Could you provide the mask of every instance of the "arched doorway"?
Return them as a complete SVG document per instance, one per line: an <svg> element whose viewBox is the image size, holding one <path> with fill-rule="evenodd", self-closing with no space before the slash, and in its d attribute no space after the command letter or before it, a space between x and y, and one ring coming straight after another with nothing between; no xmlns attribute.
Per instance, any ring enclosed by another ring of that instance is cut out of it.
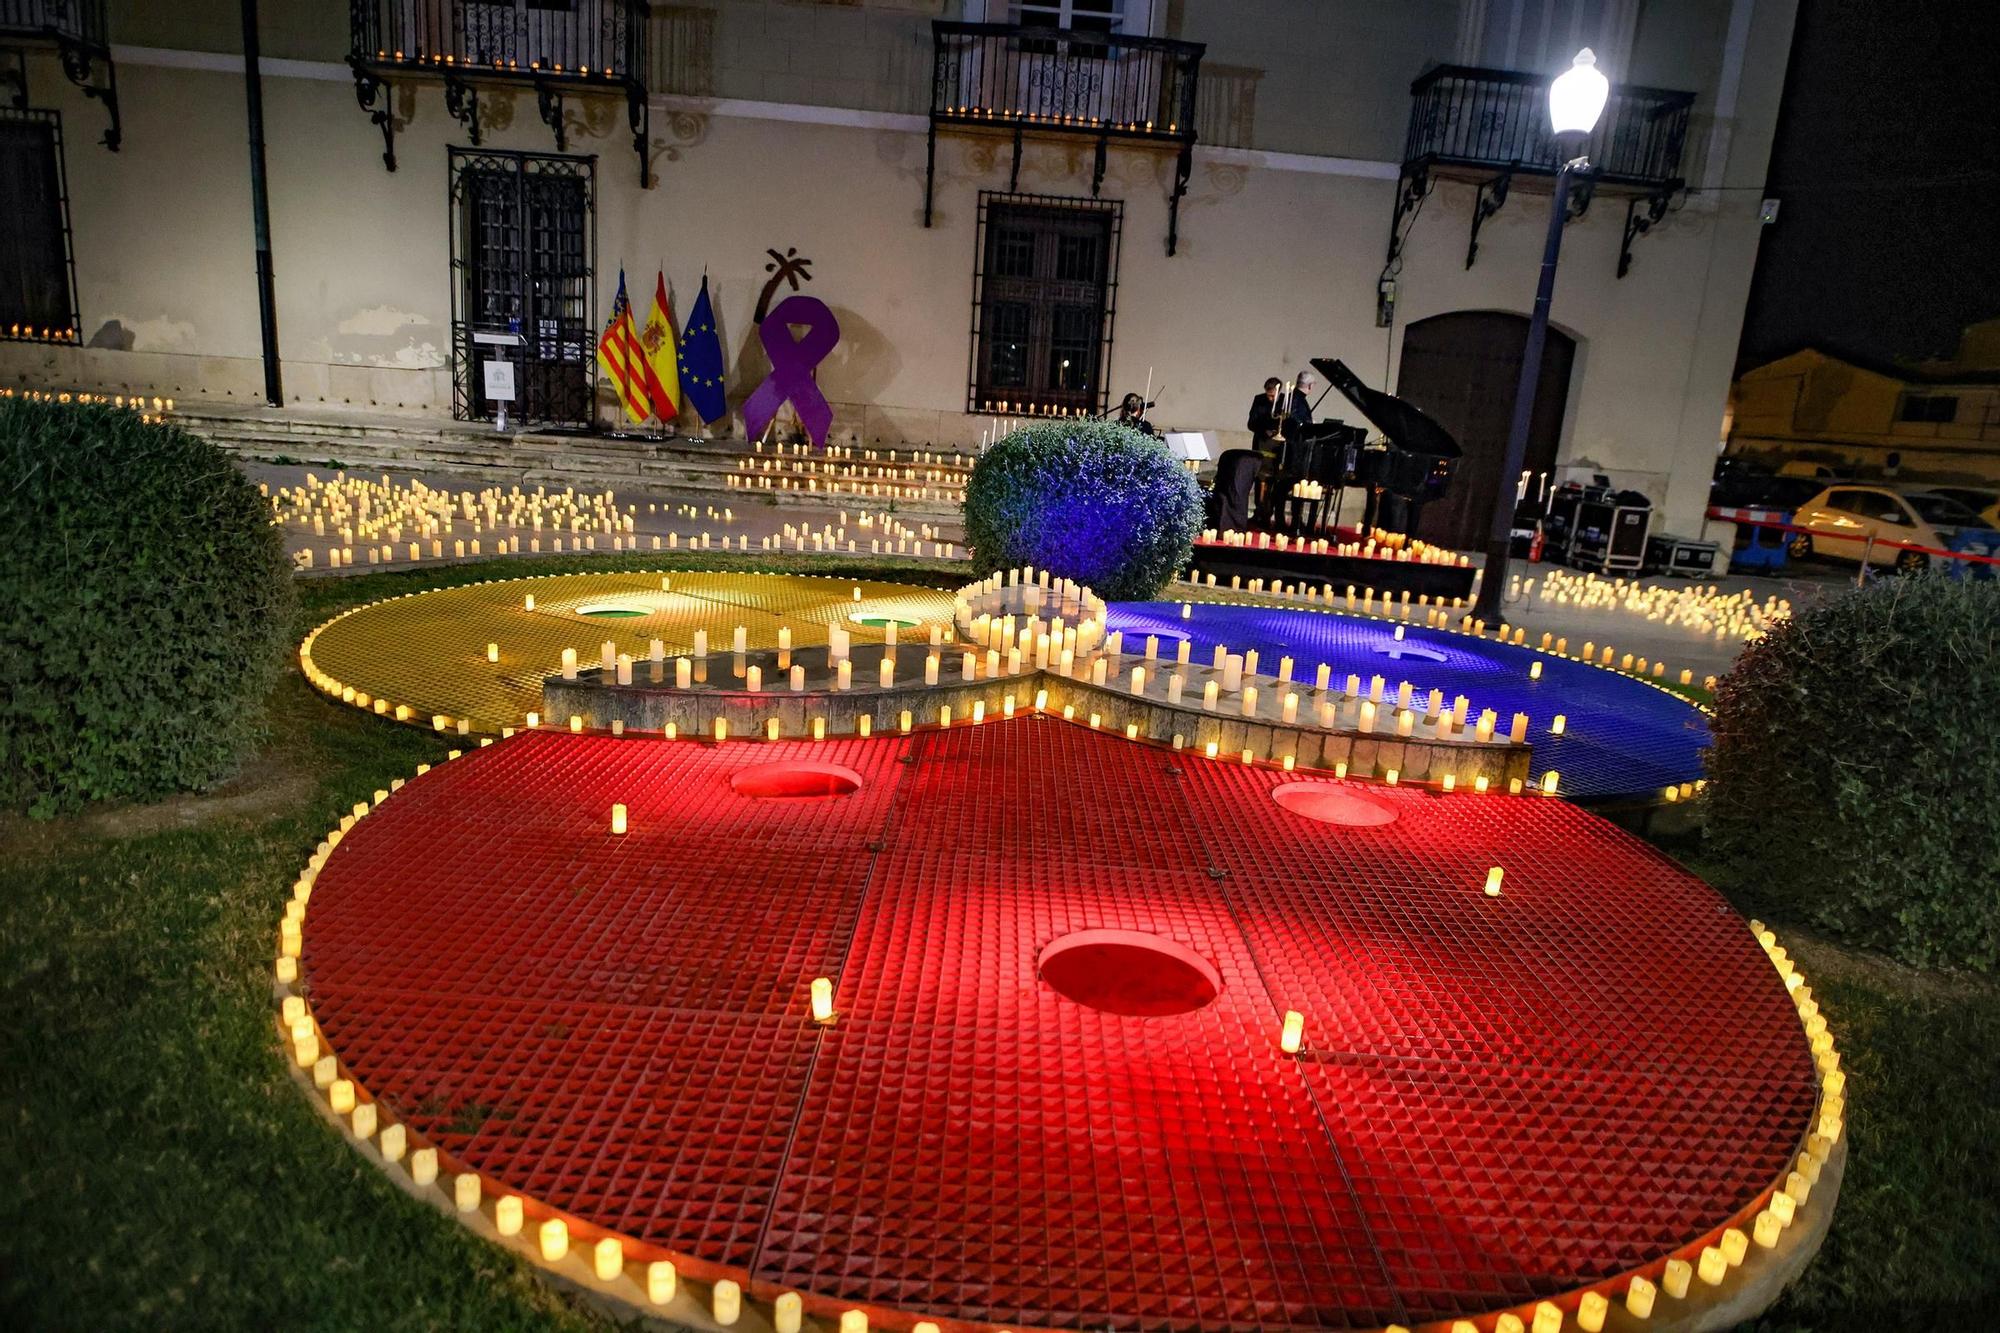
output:
<svg viewBox="0 0 2000 1333"><path fill-rule="evenodd" d="M1441 314L1411 324L1405 332L1396 393L1434 419L1456 438L1465 451L1447 495L1424 506L1417 534L1427 541L1461 550L1485 549L1504 455L1529 321L1526 316L1504 311L1463 311ZM1523 468L1535 475L1532 484L1540 486L1542 473L1552 471L1559 444L1575 352L1575 340L1551 326L1547 335ZM1518 483L1518 476L1503 480L1510 489Z"/></svg>

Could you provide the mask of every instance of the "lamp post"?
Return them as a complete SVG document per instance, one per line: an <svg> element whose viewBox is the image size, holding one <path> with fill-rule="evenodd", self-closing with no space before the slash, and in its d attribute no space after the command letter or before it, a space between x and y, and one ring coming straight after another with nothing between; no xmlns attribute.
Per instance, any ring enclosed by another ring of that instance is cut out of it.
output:
<svg viewBox="0 0 2000 1333"><path fill-rule="evenodd" d="M1527 335L1505 453L1497 483L1486 563L1473 616L1496 624L1501 617L1517 497L1513 482L1521 470L1537 391L1555 275L1566 216L1571 177L1590 166L1581 149L1608 100L1609 82L1595 67L1595 57L1587 47L1577 54L1571 68L1552 81L1549 96L1552 132L1562 161L1556 176L1552 208L1538 288Z"/></svg>

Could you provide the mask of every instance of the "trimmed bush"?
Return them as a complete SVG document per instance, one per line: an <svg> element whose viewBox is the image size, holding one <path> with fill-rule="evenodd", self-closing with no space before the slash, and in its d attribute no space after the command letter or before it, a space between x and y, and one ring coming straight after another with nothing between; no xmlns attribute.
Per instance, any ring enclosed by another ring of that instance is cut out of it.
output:
<svg viewBox="0 0 2000 1333"><path fill-rule="evenodd" d="M135 413L108 407L58 404L0 399L0 585L8 602L0 616L0 805L45 816L100 799L141 800L210 787L230 776L260 733L265 701L285 658L295 597L289 565L267 501L215 446L173 425L143 423Z"/></svg>
<svg viewBox="0 0 2000 1333"><path fill-rule="evenodd" d="M1841 594L1797 616L1748 648L1717 689L1707 798L1709 843L1738 877L1804 920L1840 938L1920 964L1953 964L1991 971L2000 959L2000 584L1923 576L1888 580Z"/></svg>
<svg viewBox="0 0 2000 1333"><path fill-rule="evenodd" d="M1188 562L1203 519L1200 490L1191 474L1156 440L1132 428L1105 421L1042 422L1020 428L990 448L971 471L964 504L966 539L981 574L1028 564L1077 581L1108 599L1150 599Z"/></svg>

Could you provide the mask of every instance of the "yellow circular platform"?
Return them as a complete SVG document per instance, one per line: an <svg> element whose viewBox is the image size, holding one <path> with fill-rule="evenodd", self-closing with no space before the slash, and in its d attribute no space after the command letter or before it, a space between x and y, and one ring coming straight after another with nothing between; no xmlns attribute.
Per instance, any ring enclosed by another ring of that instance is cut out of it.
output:
<svg viewBox="0 0 2000 1333"><path fill-rule="evenodd" d="M541 708L543 678L559 671L563 649L574 649L581 666L597 666L604 641L642 661L656 638L669 658L692 652L696 631L707 630L710 651L728 651L740 625L750 649L775 649L786 626L796 647L824 645L829 624L846 623L860 643L881 636L885 620L895 619L902 635L927 641L931 625L952 631L951 594L919 586L831 577L692 571L593 573L521 578L413 594L357 607L315 629L300 646L301 665L314 685L342 700L397 720L467 734L499 734Z"/></svg>

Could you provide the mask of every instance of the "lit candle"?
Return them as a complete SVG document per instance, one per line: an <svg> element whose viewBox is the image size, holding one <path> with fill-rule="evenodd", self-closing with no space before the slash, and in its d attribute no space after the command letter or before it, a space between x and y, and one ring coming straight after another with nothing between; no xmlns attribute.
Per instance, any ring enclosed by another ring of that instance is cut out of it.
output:
<svg viewBox="0 0 2000 1333"><path fill-rule="evenodd" d="M569 1247L568 1229L565 1220L558 1218L550 1218L541 1223L539 1230L539 1247L542 1258L548 1262L558 1262L567 1255Z"/></svg>
<svg viewBox="0 0 2000 1333"><path fill-rule="evenodd" d="M812 981L810 989L812 1018L816 1023L829 1023L834 1018L833 999L833 984L828 977L818 977Z"/></svg>
<svg viewBox="0 0 2000 1333"><path fill-rule="evenodd" d="M1304 1020L1303 1014L1295 1010L1287 1010L1283 1017L1280 1038L1280 1047L1284 1053L1295 1054L1301 1049Z"/></svg>
<svg viewBox="0 0 2000 1333"><path fill-rule="evenodd" d="M486 654L487 660L491 663L497 663L499 659L499 648L497 642L488 642L486 650Z"/></svg>
<svg viewBox="0 0 2000 1333"><path fill-rule="evenodd" d="M838 661L835 685L835 690L846 690L851 688L852 676L852 665L850 659L843 658Z"/></svg>
<svg viewBox="0 0 2000 1333"><path fill-rule="evenodd" d="M628 813L627 806L622 803L614 803L611 812L611 832L615 835L621 835L627 832L628 824Z"/></svg>
<svg viewBox="0 0 2000 1333"><path fill-rule="evenodd" d="M1496 865L1489 868L1487 872L1484 891L1487 896L1497 897L1501 895L1504 872L1503 867Z"/></svg>
<svg viewBox="0 0 2000 1333"><path fill-rule="evenodd" d="M573 680L577 678L577 655L574 648L566 647L561 652L561 677L566 680Z"/></svg>
<svg viewBox="0 0 2000 1333"><path fill-rule="evenodd" d="M1217 707L1219 696L1219 685L1215 680L1210 680L1204 684L1203 699L1204 710L1215 711Z"/></svg>
<svg viewBox="0 0 2000 1333"><path fill-rule="evenodd" d="M726 1326L733 1325L740 1318L742 1306L742 1294L740 1285L734 1280L725 1278L717 1281L712 1290L712 1315L716 1323Z"/></svg>

